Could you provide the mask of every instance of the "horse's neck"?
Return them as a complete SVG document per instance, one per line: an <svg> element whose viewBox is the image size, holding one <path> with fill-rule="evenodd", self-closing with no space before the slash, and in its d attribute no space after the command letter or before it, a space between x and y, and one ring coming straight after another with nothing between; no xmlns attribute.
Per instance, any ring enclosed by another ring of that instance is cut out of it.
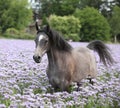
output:
<svg viewBox="0 0 120 108"><path fill-rule="evenodd" d="M55 58L54 54L55 56L54 50L51 49L51 50L47 52L48 61L49 65L49 67L53 67L55 64Z"/></svg>
<svg viewBox="0 0 120 108"><path fill-rule="evenodd" d="M51 67L55 66L56 64L57 66L58 58L60 60L64 59L65 55L64 57L64 52L61 52L55 49L51 49L51 50L47 52L48 60L50 68Z"/></svg>

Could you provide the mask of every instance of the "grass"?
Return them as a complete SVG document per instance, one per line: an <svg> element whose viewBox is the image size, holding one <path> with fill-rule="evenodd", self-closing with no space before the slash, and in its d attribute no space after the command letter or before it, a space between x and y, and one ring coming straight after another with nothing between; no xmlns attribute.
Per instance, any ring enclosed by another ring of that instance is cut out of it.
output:
<svg viewBox="0 0 120 108"><path fill-rule="evenodd" d="M5 99L3 95L1 93L0 96L0 104L4 104L6 107L7 108L9 107L11 102L10 99Z"/></svg>
<svg viewBox="0 0 120 108"><path fill-rule="evenodd" d="M34 94L41 94L42 92L43 91L39 88L35 88L33 91Z"/></svg>

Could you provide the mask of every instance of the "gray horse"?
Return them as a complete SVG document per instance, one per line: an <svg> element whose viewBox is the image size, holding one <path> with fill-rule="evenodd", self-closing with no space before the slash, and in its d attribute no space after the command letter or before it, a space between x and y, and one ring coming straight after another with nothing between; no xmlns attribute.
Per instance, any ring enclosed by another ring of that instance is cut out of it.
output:
<svg viewBox="0 0 120 108"><path fill-rule="evenodd" d="M53 30L48 26L44 27L43 29L39 29L39 28L36 22L37 35L35 39L36 46L35 53L33 57L33 58L36 63L40 63L41 61L42 56L46 53L47 53L48 61L47 75L49 79L50 84L56 89L58 88L62 91L67 91L71 83L72 82L76 82L79 86L79 84L82 79L89 78L91 83L91 79L94 78L96 78L97 74L97 70L95 57L92 50L96 51L104 65L111 64L114 62L113 58L111 57L109 48L102 42L97 40L92 42L87 45L87 47L82 47L74 48L69 44L68 44L66 40L65 41L61 35L60 37L60 34L54 30Z"/></svg>

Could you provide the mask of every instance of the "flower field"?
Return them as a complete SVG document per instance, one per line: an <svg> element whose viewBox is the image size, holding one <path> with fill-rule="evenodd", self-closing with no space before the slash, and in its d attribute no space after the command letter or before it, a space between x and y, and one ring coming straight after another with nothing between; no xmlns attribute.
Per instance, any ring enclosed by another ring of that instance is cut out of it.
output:
<svg viewBox="0 0 120 108"><path fill-rule="evenodd" d="M99 58L97 54L95 53L98 70L98 75L97 79L93 79L94 83L94 85L89 84L89 80L82 80L82 86L80 87L80 91L76 91L77 86L74 82L70 88L71 92L72 93L64 92L54 92L53 89L49 83L46 74L46 68L48 63L46 55L43 58L40 64L36 64L32 58L34 53L35 46L34 41L30 40L14 40L0 39L0 108L120 108L120 44L108 44L111 50L111 53L116 62L112 66L106 67L101 63L99 62ZM86 43L76 43L72 42L70 44L74 47L81 46L85 46L88 44Z"/></svg>

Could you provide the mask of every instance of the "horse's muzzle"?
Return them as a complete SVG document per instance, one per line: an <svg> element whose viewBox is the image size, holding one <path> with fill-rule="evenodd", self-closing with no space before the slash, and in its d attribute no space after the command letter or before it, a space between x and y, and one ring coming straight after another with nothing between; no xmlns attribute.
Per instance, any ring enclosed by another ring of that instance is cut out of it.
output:
<svg viewBox="0 0 120 108"><path fill-rule="evenodd" d="M41 57L39 56L35 56L34 54L33 58L36 63L40 63L41 61Z"/></svg>

